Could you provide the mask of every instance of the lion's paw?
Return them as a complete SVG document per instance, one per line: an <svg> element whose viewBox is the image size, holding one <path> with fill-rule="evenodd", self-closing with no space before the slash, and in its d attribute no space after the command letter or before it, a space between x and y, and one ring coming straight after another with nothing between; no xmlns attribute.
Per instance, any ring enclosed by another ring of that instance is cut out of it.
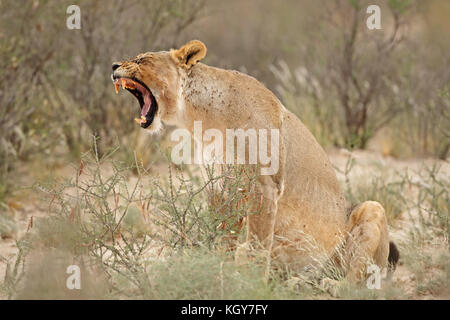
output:
<svg viewBox="0 0 450 320"><path fill-rule="evenodd" d="M340 289L342 284L341 281L336 280L329 278L325 278L321 280L320 281L320 288L324 291L329 293L332 297L336 297L336 298L340 296Z"/></svg>
<svg viewBox="0 0 450 320"><path fill-rule="evenodd" d="M303 289L313 289L313 285L311 283L310 279L307 278L303 276L298 276L300 277L292 277L284 282L284 283L287 287L289 289L293 291L297 291Z"/></svg>

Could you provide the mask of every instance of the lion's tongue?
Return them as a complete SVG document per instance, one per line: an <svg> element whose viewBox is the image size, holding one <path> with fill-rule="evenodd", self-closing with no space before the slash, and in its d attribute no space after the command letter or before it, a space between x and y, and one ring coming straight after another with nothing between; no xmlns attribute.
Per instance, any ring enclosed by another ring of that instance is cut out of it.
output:
<svg viewBox="0 0 450 320"><path fill-rule="evenodd" d="M144 99L144 104L141 110L141 115L145 117L148 113L150 109L152 101L151 102L151 97L149 92L145 92L143 99Z"/></svg>

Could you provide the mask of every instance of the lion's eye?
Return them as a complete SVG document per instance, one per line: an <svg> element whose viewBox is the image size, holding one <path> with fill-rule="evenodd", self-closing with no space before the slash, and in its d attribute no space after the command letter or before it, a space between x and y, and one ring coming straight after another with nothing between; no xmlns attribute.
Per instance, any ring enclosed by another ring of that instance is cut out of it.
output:
<svg viewBox="0 0 450 320"><path fill-rule="evenodd" d="M145 61L145 57L137 57L139 58L135 58L133 61L134 63L139 64L143 63Z"/></svg>

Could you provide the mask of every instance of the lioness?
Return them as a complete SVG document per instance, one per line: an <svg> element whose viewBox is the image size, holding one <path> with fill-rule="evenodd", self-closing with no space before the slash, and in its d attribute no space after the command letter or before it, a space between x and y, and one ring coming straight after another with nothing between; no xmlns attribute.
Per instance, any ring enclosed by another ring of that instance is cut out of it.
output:
<svg viewBox="0 0 450 320"><path fill-rule="evenodd" d="M138 99L141 109L140 116L137 120L141 127L157 133L164 123L178 126L193 132L194 121L202 121L203 130L214 128L224 133L227 128L279 129L279 169L274 175L260 175L258 190L262 195L262 213L247 217L247 242L238 248L236 256L241 257L256 241L265 248L272 258L290 265L294 269L306 268L317 260L312 251L320 249L328 257L339 256L339 262L348 270L347 277L353 281L361 280L364 276L365 267L369 259L381 267L387 266L390 246L385 211L379 203L372 201L364 202L349 212L330 161L324 151L309 131L297 117L283 106L274 94L254 78L236 71L225 70L198 63L205 57L207 49L201 41L194 40L187 43L177 50L144 53L130 60L112 63L112 77L117 91L120 86L128 90ZM397 259L393 257L390 262L395 264Z"/></svg>

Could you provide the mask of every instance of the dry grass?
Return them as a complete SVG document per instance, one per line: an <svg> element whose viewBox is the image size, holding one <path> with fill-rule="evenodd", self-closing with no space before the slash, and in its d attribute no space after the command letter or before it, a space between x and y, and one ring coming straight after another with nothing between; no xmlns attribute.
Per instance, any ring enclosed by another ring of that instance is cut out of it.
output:
<svg viewBox="0 0 450 320"><path fill-rule="evenodd" d="M233 254L227 251L220 239L228 231L217 228L224 220L206 205L206 184L215 182L214 175L205 180L189 171L169 168L163 180L150 175L139 165L130 165L114 160L114 153L99 158L94 154L84 157L82 169L78 165L72 178L38 188L46 194L44 205L49 211L46 217L36 219L30 231L22 234L18 243L19 255L2 259L9 267L1 286L4 297L15 298L50 298L213 299L322 299L335 298L358 299L394 299L447 296L449 287L448 244L448 181L441 166L428 166L409 174L400 171L394 174L384 167L375 164L379 171L371 169L374 177L362 186L358 175L351 174L363 166L354 160L345 161L341 167L344 186L352 186L346 193L354 195L354 199L369 198L381 201L386 208L392 208L390 218L391 232L400 248L401 255L400 266L392 281L383 280L382 290L372 290L345 282L343 271L318 256L316 267L303 274L292 274L282 265L272 270L269 283L263 281L263 265L257 251L253 261L246 267L235 266ZM84 285L81 291L75 292L65 289L65 268L70 264L79 264L82 268ZM242 187L243 181L239 180L239 171L227 190L235 207L244 197L235 191ZM396 197L382 190L396 190L404 199L399 208L395 202ZM238 217L249 209L245 206L231 214ZM327 285L326 279L332 279L332 286ZM390 179L381 179L382 174L388 175Z"/></svg>

